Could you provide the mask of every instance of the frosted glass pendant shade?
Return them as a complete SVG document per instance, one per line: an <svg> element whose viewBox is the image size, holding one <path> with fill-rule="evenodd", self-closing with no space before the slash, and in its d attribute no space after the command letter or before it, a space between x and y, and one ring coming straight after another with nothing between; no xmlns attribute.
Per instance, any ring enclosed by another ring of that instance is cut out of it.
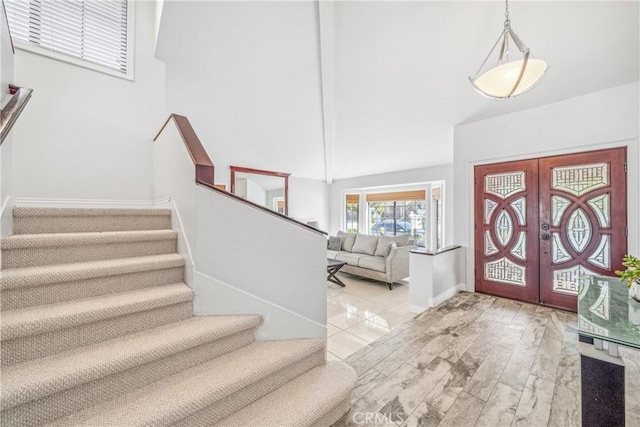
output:
<svg viewBox="0 0 640 427"><path fill-rule="evenodd" d="M470 79L472 84L477 91L486 96L497 99L505 99L519 95L528 91L538 84L544 76L548 67L546 62L539 59L529 58L525 63L524 59L516 60L505 63L490 69L474 79Z"/></svg>
<svg viewBox="0 0 640 427"><path fill-rule="evenodd" d="M473 77L469 77L470 82L477 91L483 95L494 99L501 100L517 96L528 91L537 85L543 78L548 68L547 62L534 58L520 37L513 31L509 17L509 2L505 0L505 18L503 30L495 43ZM497 51L497 61L489 60ZM520 59L509 58L514 55L521 55ZM485 68L488 63L491 68Z"/></svg>

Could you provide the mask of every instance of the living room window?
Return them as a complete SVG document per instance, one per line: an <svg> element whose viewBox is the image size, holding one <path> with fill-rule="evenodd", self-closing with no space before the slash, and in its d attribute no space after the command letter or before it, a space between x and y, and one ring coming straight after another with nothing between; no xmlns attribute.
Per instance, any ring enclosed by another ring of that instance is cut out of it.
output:
<svg viewBox="0 0 640 427"><path fill-rule="evenodd" d="M357 233L359 230L359 220L360 198L360 194L347 194L345 197L345 207L346 231L352 233Z"/></svg>
<svg viewBox="0 0 640 427"><path fill-rule="evenodd" d="M368 217L368 233L374 235L407 235L419 245L424 247L425 243L426 227L425 220L427 211L426 194L424 190L381 193L370 193L366 194Z"/></svg>
<svg viewBox="0 0 640 427"><path fill-rule="evenodd" d="M133 79L132 55L133 49L133 3L126 0L74 0L60 1L26 0L5 0L6 8L11 34L16 46L23 49L98 71L124 78Z"/></svg>

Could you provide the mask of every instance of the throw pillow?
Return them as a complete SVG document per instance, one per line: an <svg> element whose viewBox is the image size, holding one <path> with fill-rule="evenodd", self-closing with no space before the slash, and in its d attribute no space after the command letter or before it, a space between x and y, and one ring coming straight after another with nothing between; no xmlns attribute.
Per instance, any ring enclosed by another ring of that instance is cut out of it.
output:
<svg viewBox="0 0 640 427"><path fill-rule="evenodd" d="M342 241L340 237L334 236L330 236L328 240L328 244L327 248L330 250L339 251L341 250Z"/></svg>
<svg viewBox="0 0 640 427"><path fill-rule="evenodd" d="M395 242L398 247L404 246L408 245L409 241L408 236L380 236L377 247L375 253L376 256L386 256L385 254L387 251L387 247L390 242Z"/></svg>
<svg viewBox="0 0 640 427"><path fill-rule="evenodd" d="M393 236L393 241L395 241L398 247L406 246L410 244L410 241L409 236L405 235L403 236Z"/></svg>
<svg viewBox="0 0 640 427"><path fill-rule="evenodd" d="M375 253L378 242L378 236L367 235L363 234L358 234L356 237L352 252L357 253L362 253L370 255L374 255Z"/></svg>
<svg viewBox="0 0 640 427"><path fill-rule="evenodd" d="M388 257L393 249L397 248L397 246L396 242L392 241L393 242L389 242L386 248L384 256L386 258Z"/></svg>
<svg viewBox="0 0 640 427"><path fill-rule="evenodd" d="M340 237L342 244L341 246L344 251L352 252L356 237L356 234L352 233L347 233L342 231L338 231L337 236Z"/></svg>

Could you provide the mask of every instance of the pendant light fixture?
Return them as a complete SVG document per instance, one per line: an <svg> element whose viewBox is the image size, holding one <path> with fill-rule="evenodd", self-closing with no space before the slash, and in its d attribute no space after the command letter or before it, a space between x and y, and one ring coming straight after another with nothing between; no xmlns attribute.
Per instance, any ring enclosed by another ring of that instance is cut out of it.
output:
<svg viewBox="0 0 640 427"><path fill-rule="evenodd" d="M528 91L538 84L544 76L548 67L545 61L533 58L530 54L530 50L514 32L511 27L509 16L509 7L508 0L505 1L505 17L504 28L498 39L473 78L469 77L470 82L477 91L483 95L498 100L507 99L519 95ZM497 57L497 65L484 71L485 66L500 43L500 48ZM512 43L519 53L518 58L510 58L510 49Z"/></svg>

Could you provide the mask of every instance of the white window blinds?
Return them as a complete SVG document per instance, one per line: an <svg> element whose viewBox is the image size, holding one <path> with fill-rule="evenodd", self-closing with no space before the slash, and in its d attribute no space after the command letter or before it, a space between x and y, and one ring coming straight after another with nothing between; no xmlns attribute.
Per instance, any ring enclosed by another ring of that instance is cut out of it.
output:
<svg viewBox="0 0 640 427"><path fill-rule="evenodd" d="M128 74L128 7L127 0L5 0L11 34L14 40L94 64L124 74Z"/></svg>

